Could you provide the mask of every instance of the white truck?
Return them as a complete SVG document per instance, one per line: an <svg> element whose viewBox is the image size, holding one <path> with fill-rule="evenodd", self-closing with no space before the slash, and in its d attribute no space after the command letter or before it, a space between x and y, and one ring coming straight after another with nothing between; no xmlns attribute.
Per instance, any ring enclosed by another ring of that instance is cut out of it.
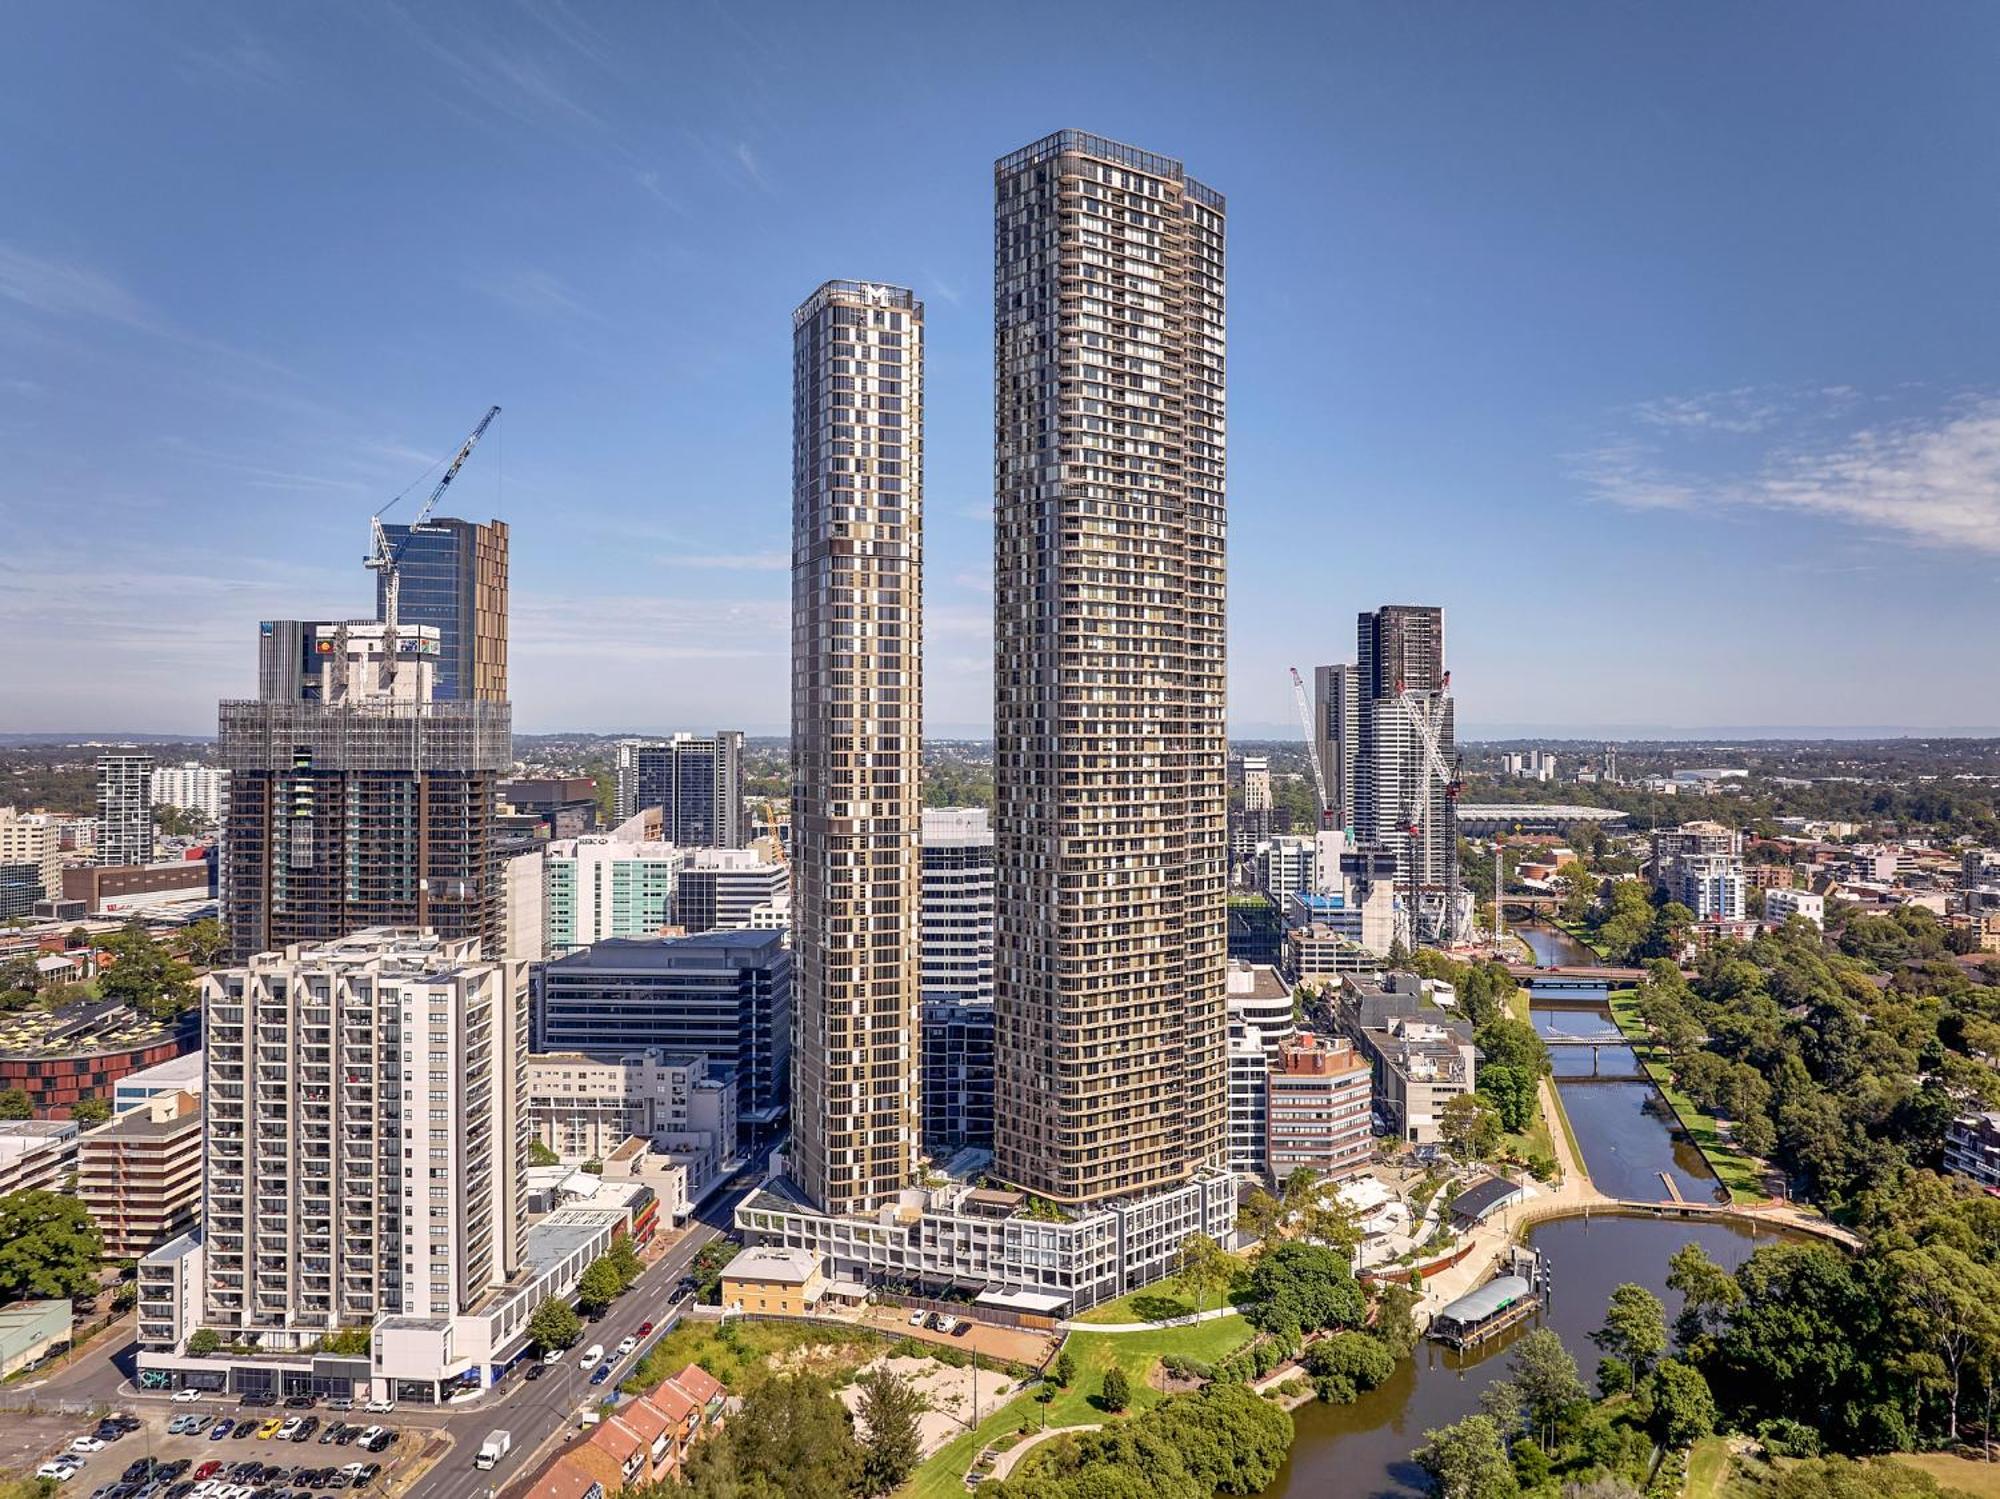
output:
<svg viewBox="0 0 2000 1499"><path fill-rule="evenodd" d="M492 1469L511 1449L511 1433L506 1430L495 1430L488 1434L479 1448L474 1460L474 1466L481 1470Z"/></svg>

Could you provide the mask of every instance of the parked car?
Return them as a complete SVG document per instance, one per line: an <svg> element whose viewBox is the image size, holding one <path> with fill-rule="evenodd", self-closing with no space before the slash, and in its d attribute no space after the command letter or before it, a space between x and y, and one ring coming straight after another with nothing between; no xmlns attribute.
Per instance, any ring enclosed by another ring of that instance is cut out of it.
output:
<svg viewBox="0 0 2000 1499"><path fill-rule="evenodd" d="M651 1334L655 1327L655 1323L650 1320L642 1322L638 1330L639 1337L643 1337Z"/></svg>
<svg viewBox="0 0 2000 1499"><path fill-rule="evenodd" d="M389 1413L395 1411L396 1405L394 1399L371 1399L366 1403L365 1410L369 1413Z"/></svg>
<svg viewBox="0 0 2000 1499"><path fill-rule="evenodd" d="M66 1482L78 1472L83 1466L81 1459L68 1455L63 1455L43 1463L36 1469L36 1476L60 1482Z"/></svg>
<svg viewBox="0 0 2000 1499"><path fill-rule="evenodd" d="M552 1348L545 1351L541 1361L542 1365L551 1365L561 1361L565 1350L558 1348Z"/></svg>
<svg viewBox="0 0 2000 1499"><path fill-rule="evenodd" d="M323 1431L319 1434L318 1441L321 1445L330 1444L338 1440L341 1434L346 1428L345 1424L336 1420L329 1422Z"/></svg>
<svg viewBox="0 0 2000 1499"><path fill-rule="evenodd" d="M596 1366L603 1358L604 1350L601 1344L594 1344L585 1350L579 1359L579 1369L589 1370Z"/></svg>
<svg viewBox="0 0 2000 1499"><path fill-rule="evenodd" d="M911 1312L908 1319L910 1326L919 1327L926 1325L927 1315L921 1308Z"/></svg>
<svg viewBox="0 0 2000 1499"><path fill-rule="evenodd" d="M217 1420L209 1432L209 1439L218 1440L229 1436L235 1424L232 1419L224 1417Z"/></svg>
<svg viewBox="0 0 2000 1499"><path fill-rule="evenodd" d="M257 1437L261 1440L268 1440L277 1435L283 1427L285 1423L281 1418L273 1417L264 1421L256 1430Z"/></svg>
<svg viewBox="0 0 2000 1499"><path fill-rule="evenodd" d="M284 1403L288 1408L299 1409L310 1409L317 1403L317 1397L310 1393L301 1392L288 1397Z"/></svg>
<svg viewBox="0 0 2000 1499"><path fill-rule="evenodd" d="M531 1382L544 1376L548 1368L548 1360L531 1363L526 1370L525 1379Z"/></svg>
<svg viewBox="0 0 2000 1499"><path fill-rule="evenodd" d="M301 1419L298 1430L294 1434L292 1438L293 1442L303 1442L309 1440L319 1428L320 1423L317 1417L309 1415Z"/></svg>
<svg viewBox="0 0 2000 1499"><path fill-rule="evenodd" d="M612 1364L602 1364L592 1373L589 1383L594 1386L599 1385L607 1381L612 1371Z"/></svg>
<svg viewBox="0 0 2000 1499"><path fill-rule="evenodd" d="M386 1450L396 1439L396 1434L393 1430L384 1429L373 1438L365 1440L361 1444L367 1451L378 1453Z"/></svg>
<svg viewBox="0 0 2000 1499"><path fill-rule="evenodd" d="M103 1451L107 1444L104 1440L93 1435L86 1435L75 1438L69 1445L69 1450L75 1454L90 1455Z"/></svg>
<svg viewBox="0 0 2000 1499"><path fill-rule="evenodd" d="M183 1388L175 1391L172 1398L175 1403L192 1403L201 1399L201 1391L191 1388Z"/></svg>
<svg viewBox="0 0 2000 1499"><path fill-rule="evenodd" d="M338 1396L328 1398L324 1403L329 1410L338 1411L351 1411L354 1407L354 1401L349 1397Z"/></svg>

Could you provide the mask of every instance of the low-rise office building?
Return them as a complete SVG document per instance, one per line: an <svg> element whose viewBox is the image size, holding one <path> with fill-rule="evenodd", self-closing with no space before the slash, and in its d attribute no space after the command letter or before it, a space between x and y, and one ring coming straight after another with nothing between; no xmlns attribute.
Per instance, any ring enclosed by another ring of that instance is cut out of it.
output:
<svg viewBox="0 0 2000 1499"><path fill-rule="evenodd" d="M737 1153L738 1099L734 1076L708 1058L697 1054L674 1054L655 1048L613 1056L571 1052L530 1054L527 1066L528 1116L532 1135L566 1161L603 1160L630 1138L639 1137L659 1153L694 1155L705 1167L696 1186L704 1186L718 1168Z"/></svg>
<svg viewBox="0 0 2000 1499"><path fill-rule="evenodd" d="M1366 1165L1372 1150L1371 1111L1372 1067L1345 1038L1323 1038L1306 1031L1282 1042L1269 1072L1267 1172L1278 1182L1300 1167L1334 1179L1353 1175Z"/></svg>
<svg viewBox="0 0 2000 1499"><path fill-rule="evenodd" d="M1393 1134L1412 1144L1438 1143L1442 1110L1452 1097L1474 1091L1477 1052L1469 1023L1425 1000L1422 981L1416 974L1395 974L1385 983L1349 977L1343 998L1342 1021L1350 1036L1370 1060L1373 1069L1375 1101Z"/></svg>
<svg viewBox="0 0 2000 1499"><path fill-rule="evenodd" d="M72 1336L73 1318L71 1302L65 1299L36 1299L17 1302L0 1308L0 1379L29 1368L48 1355L69 1344Z"/></svg>
<svg viewBox="0 0 2000 1499"><path fill-rule="evenodd" d="M776 1124L784 1114L789 1067L792 960L780 930L728 930L681 938L610 939L550 962L542 972L535 1002L534 1050L617 1055L654 1047L667 1054L700 1056L734 1077L738 1091L738 1119L745 1129L762 1130Z"/></svg>
<svg viewBox="0 0 2000 1499"><path fill-rule="evenodd" d="M749 1244L809 1251L831 1280L866 1285L890 1281L971 1292L987 1304L1054 1315L1081 1310L1158 1281L1176 1270L1181 1243L1194 1232L1227 1242L1236 1224L1236 1177L1210 1166L1175 1188L1090 1207L1061 1222L1033 1212L1026 1194L953 1182L943 1187L910 1187L867 1215L835 1216L820 1212L782 1175L739 1205L735 1222Z"/></svg>

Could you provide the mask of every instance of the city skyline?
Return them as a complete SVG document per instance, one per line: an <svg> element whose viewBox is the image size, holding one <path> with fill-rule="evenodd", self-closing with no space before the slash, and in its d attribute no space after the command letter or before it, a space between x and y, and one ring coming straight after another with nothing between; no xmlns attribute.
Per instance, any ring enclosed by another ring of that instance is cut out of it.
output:
<svg viewBox="0 0 2000 1499"><path fill-rule="evenodd" d="M1150 142L1233 183L1235 411L1231 719L1240 732L1285 728L1288 666L1333 658L1353 612L1387 596L1443 605L1455 618L1463 733L1844 726L1976 728L1995 613L1994 305L1974 265L1995 208L1975 192L1901 190L1917 142L1954 137L1994 22L1963 13L1914 34L1806 27L1800 7L1621 20L1464 17L1434 33L1365 13L1284 21L1297 61L1273 63L1269 17L1238 39L1194 27L1151 42L1163 69L1199 54L1237 84L1261 67L1256 117L1089 66L1090 46L1028 80L1009 40L980 60L935 60L914 97L844 112L908 140L924 195L857 215L821 104L789 86L790 55L846 56L852 38L776 47L814 17L690 18L684 43L718 60L671 108L639 86L668 38L643 26L622 52L574 17L500 17L465 47L447 15L383 9L387 30L240 9L164 26L84 5L23 18L37 69L14 80L0 118L37 147L0 168L24 214L0 245L0 427L13 451L2 628L42 649L10 654L0 732L204 732L202 701L247 694L241 620L366 612L365 517L436 461L486 400L508 407L448 508L518 530L510 667L523 729L778 728L785 667L783 346L742 336L834 264L905 279L932 305L932 733L984 728L989 501L980 163L1055 124ZM1639 558L1678 592L1674 630L1570 630L1558 663L1509 555L1582 613L1616 611ZM1867 631L1828 626L1838 668L1776 674L1746 642L1773 619L1809 618L1834 592L1882 600ZM236 181L283 190L237 131L295 168L332 168L315 212L241 220L219 208ZM365 42L402 104L372 123L343 64ZM1802 142L1867 132L1887 147L1802 165ZM1827 86L1890 64L1932 81L1924 92ZM661 685L660 706L640 716L608 683L622 669ZM96 119L78 111L84 73L125 102ZM1981 175L1978 145L1925 181L1932 190ZM1843 210L1868 191L1902 209L1857 222ZM1675 59L1705 59L1699 100L1675 82ZM889 26L885 43L911 61L925 44ZM81 505L97 513L86 560L74 532ZM336 141L314 122L335 109L349 122Z"/></svg>

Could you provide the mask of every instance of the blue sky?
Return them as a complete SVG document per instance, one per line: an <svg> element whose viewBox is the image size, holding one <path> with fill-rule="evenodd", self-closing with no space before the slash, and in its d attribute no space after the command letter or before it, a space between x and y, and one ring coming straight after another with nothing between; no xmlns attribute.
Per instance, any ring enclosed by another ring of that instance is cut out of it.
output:
<svg viewBox="0 0 2000 1499"><path fill-rule="evenodd" d="M489 401L506 412L458 483L453 511L514 524L513 691L522 729L784 726L790 308L828 275L909 283L928 303L927 711L934 731L984 726L990 713L990 162L1051 129L1076 125L1179 157L1230 199L1231 721L1244 728L1291 723L1286 668L1349 655L1355 610L1388 601L1442 603L1465 733L1511 726L1980 725L2000 719L2000 303L2000 108L1990 82L2000 10L1984 4L1372 5L396 5L13 6L0 69L0 730L212 730L214 699L253 690L256 620L367 609L366 517L454 446Z"/></svg>

